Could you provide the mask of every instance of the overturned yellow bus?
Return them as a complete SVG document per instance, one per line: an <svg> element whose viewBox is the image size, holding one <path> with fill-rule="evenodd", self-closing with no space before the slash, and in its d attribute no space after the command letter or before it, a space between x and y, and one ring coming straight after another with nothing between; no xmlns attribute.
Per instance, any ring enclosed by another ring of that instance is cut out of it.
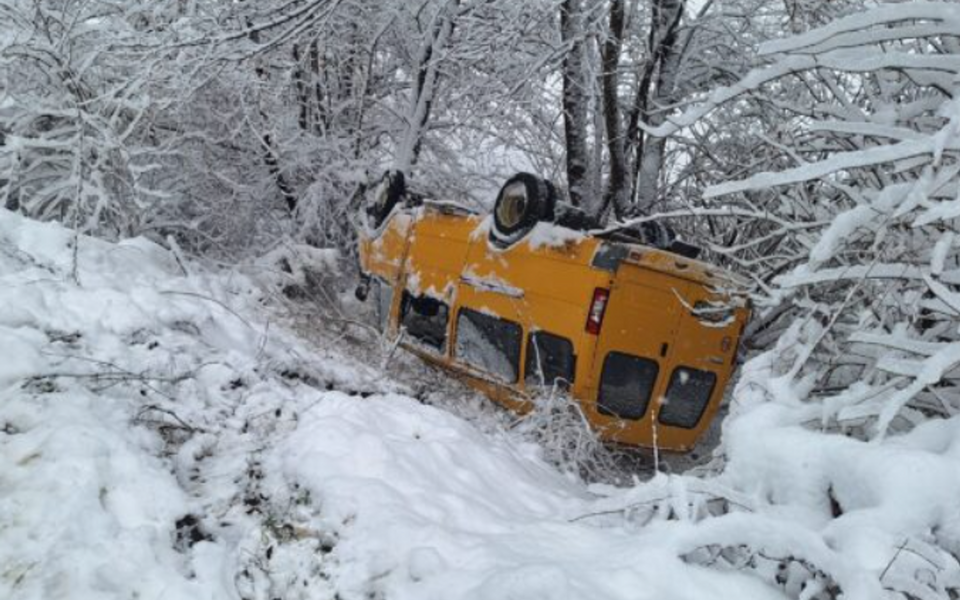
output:
<svg viewBox="0 0 960 600"><path fill-rule="evenodd" d="M731 274L692 258L691 247L677 242L662 228L649 228L641 234L621 231L596 234L584 214L557 201L552 184L524 172L505 182L490 216L477 214L451 203L431 202L408 192L402 173L388 172L371 194L361 218L359 251L362 282L357 296L373 300L381 329L389 336L402 336L401 345L429 362L440 365L510 409L523 412L533 409L532 397L553 386L575 397L590 424L604 440L676 451L690 451L715 416L736 363L738 342L749 314L742 283Z"/></svg>

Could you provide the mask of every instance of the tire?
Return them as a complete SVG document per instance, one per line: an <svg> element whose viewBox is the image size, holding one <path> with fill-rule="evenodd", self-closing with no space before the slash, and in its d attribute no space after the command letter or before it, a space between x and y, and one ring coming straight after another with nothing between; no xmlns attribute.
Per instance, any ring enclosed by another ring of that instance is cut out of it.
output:
<svg viewBox="0 0 960 600"><path fill-rule="evenodd" d="M529 173L518 173L506 181L498 194L493 211L493 225L490 238L504 247L522 239L539 221L553 221L556 202L556 192L552 184L545 180Z"/></svg>
<svg viewBox="0 0 960 600"><path fill-rule="evenodd" d="M554 222L556 225L577 231L587 231L593 229L601 229L602 227L599 221L595 218L589 215L582 209L566 203L558 202L555 207L555 215Z"/></svg>
<svg viewBox="0 0 960 600"><path fill-rule="evenodd" d="M643 244L660 249L669 249L677 238L675 232L668 225L655 221L649 221L639 224L636 228L640 235Z"/></svg>
<svg viewBox="0 0 960 600"><path fill-rule="evenodd" d="M406 194L406 187L404 174L397 170L388 170L383 175L378 183L372 189L367 198L366 211L368 218L368 222L373 229L379 229L396 206Z"/></svg>

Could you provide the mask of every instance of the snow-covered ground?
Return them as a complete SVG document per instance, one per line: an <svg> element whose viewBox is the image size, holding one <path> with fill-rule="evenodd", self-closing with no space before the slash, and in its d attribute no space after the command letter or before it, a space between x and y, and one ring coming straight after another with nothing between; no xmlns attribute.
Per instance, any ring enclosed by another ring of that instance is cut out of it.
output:
<svg viewBox="0 0 960 600"><path fill-rule="evenodd" d="M725 429L725 467L709 476L661 475L624 487L584 483L545 462L541 449L502 428L477 426L451 412L416 400L410 386L347 350L342 337L303 339L273 317L262 287L246 276L182 264L165 250L142 239L113 244L76 236L55 224L39 224L0 210L0 598L40 599L458 599L495 600L773 598L895 598L885 587L908 590L916 598L950 597L960 586L960 420L933 422L906 436L871 445L816 431L804 404L789 402L790 389L778 389L762 356L749 363Z"/></svg>

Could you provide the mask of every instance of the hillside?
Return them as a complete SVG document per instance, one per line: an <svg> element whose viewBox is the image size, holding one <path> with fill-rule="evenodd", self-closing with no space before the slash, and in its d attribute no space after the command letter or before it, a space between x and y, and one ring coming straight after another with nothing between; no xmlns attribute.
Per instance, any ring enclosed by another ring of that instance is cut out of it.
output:
<svg viewBox="0 0 960 600"><path fill-rule="evenodd" d="M544 462L541 449L500 427L483 428L410 397L408 386L340 351L337 339L302 339L275 319L262 287L247 276L178 263L171 253L142 239L110 244L0 211L0 332L5 360L0 365L0 565L0 596L11 598L357 599L364 598L809 598L829 587L849 598L880 598L882 586L911 584L922 598L956 585L960 518L957 419L935 422L894 440L870 444L802 428L804 405L764 401L760 391L766 366L761 357L748 364L725 429L726 466L709 476L664 475L623 487L588 485Z"/></svg>

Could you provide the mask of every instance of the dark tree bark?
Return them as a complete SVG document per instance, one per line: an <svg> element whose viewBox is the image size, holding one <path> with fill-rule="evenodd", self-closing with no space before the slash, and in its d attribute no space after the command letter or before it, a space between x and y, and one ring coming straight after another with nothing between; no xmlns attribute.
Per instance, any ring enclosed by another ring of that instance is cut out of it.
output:
<svg viewBox="0 0 960 600"><path fill-rule="evenodd" d="M430 42L425 48L418 65L416 85L416 96L419 102L423 103L422 110L417 110L418 118L416 128L422 132L428 121L432 110L434 98L433 88L436 84L438 75L436 69L432 68L431 61L433 60L435 48L446 26L445 19L440 18L437 22L432 33ZM422 148L423 136L421 133L417 138L412 149L411 165L416 163Z"/></svg>
<svg viewBox="0 0 960 600"><path fill-rule="evenodd" d="M560 20L561 38L567 48L562 67L562 101L566 158L566 170L570 200L572 204L588 208L585 196L587 192L586 178L588 170L588 156L586 140L587 122L588 118L585 93L584 70L584 47L581 23L582 18L579 0L563 0L560 9Z"/></svg>
<svg viewBox="0 0 960 600"><path fill-rule="evenodd" d="M263 160L267 169L285 202L288 210L292 214L297 210L298 200L293 187L282 170L279 157L279 151L273 136L266 131L259 136L263 149ZM267 72L263 67L258 66L255 70L257 76L262 82L269 79ZM259 112L264 126L268 126L269 118L261 105Z"/></svg>
<svg viewBox="0 0 960 600"><path fill-rule="evenodd" d="M321 66L321 54L318 40L314 39L310 45L310 53L309 60L313 81L313 88L315 108L314 121L314 127L316 135L321 136L324 134L329 126L328 113L326 106L326 96L324 92L323 72Z"/></svg>
<svg viewBox="0 0 960 600"><path fill-rule="evenodd" d="M295 43L292 48L292 55L294 62L294 83L297 100L298 110L298 124L301 130L306 131L310 130L310 121L311 117L310 102L310 98L306 80L307 76L300 50L300 45Z"/></svg>
<svg viewBox="0 0 960 600"><path fill-rule="evenodd" d="M618 218L623 215L630 197L630 183L621 122L621 112L618 94L619 80L618 72L625 24L625 13L624 0L611 0L609 14L609 34L603 45L601 55L602 67L601 82L602 88L604 125L606 133L609 168L608 184L604 196L600 214L604 214L612 206Z"/></svg>
<svg viewBox="0 0 960 600"><path fill-rule="evenodd" d="M264 153L263 158L268 170L283 198L286 204L288 211L292 214L297 210L298 200L294 190L281 169L275 144L272 137L269 133L264 133L261 139L264 149Z"/></svg>
<svg viewBox="0 0 960 600"><path fill-rule="evenodd" d="M652 207L659 195L659 181L663 165L665 139L646 136L639 127L640 120L653 125L661 123L664 117L656 110L667 104L675 88L678 63L680 58L679 27L683 16L686 0L653 0L648 52L628 126L628 137L634 149L633 174L636 203L638 210L645 212Z"/></svg>

